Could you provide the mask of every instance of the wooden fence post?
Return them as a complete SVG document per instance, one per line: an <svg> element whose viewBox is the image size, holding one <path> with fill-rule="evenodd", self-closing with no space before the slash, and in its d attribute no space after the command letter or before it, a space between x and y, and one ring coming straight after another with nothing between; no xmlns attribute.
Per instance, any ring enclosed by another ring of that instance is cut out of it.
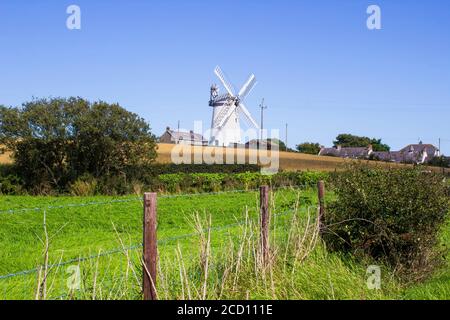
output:
<svg viewBox="0 0 450 320"><path fill-rule="evenodd" d="M157 268L157 235L156 231L157 215L157 193L144 193L144 212L143 235L143 286L144 300L157 300L156 288Z"/></svg>
<svg viewBox="0 0 450 320"><path fill-rule="evenodd" d="M263 262L264 267L268 263L269 259L269 221L270 217L269 206L269 186L260 186L260 211L261 245L261 250Z"/></svg>
<svg viewBox="0 0 450 320"><path fill-rule="evenodd" d="M320 233L322 233L324 228L323 229L324 224L325 210L325 199L324 201L325 193L325 184L322 180L318 182L318 191L319 211L319 223Z"/></svg>

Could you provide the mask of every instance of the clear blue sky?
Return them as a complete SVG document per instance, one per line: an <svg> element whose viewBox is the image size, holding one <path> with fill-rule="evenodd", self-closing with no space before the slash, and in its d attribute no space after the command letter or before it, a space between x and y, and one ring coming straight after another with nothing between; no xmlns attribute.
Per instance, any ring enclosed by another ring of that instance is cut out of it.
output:
<svg viewBox="0 0 450 320"><path fill-rule="evenodd" d="M16 106L35 97L80 96L90 99L117 102L148 120L156 134L161 134L167 125L176 127L178 119L184 128L192 128L194 120L203 120L206 125L210 124L211 110L208 106L210 84L217 82L212 69L219 64L238 88L252 71L260 82L245 102L259 122L258 103L264 97L269 108L266 113L266 126L284 131L285 122L289 122L289 145L311 140L328 146L338 133L350 133L382 138L395 149L419 140L436 144L441 136L443 152L450 155L450 1L382 0L273 1L197 0L193 1L93 0L0 0L0 104ZM372 4L380 5L382 12L382 31L369 31L366 26L366 8ZM72 4L80 5L82 12L82 30L71 31L66 28L66 8Z"/></svg>

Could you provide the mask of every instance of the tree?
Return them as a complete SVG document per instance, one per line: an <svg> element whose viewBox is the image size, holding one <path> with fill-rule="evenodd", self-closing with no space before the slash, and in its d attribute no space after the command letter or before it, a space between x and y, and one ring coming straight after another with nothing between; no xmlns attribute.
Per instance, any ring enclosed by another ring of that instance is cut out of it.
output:
<svg viewBox="0 0 450 320"><path fill-rule="evenodd" d="M364 137L357 136L349 134L341 134L337 136L335 141L333 142L334 146L349 147L367 147L371 144L374 151L390 151L390 146L382 143L382 139L379 139Z"/></svg>
<svg viewBox="0 0 450 320"><path fill-rule="evenodd" d="M450 159L449 157L441 156L439 157L435 157L430 160L428 164L432 166L440 167L445 168L450 168Z"/></svg>
<svg viewBox="0 0 450 320"><path fill-rule="evenodd" d="M318 143L314 143L306 142L296 146L297 150L301 153L317 155L320 151L321 149L321 145Z"/></svg>
<svg viewBox="0 0 450 320"><path fill-rule="evenodd" d="M13 152L18 173L28 187L34 187L40 184L49 184L53 187L61 189L78 177L87 173L95 177L123 174L129 166L149 165L156 157L156 149L155 137L151 134L149 125L141 118L135 114L127 111L117 104L109 104L102 102L91 103L81 98L72 98L66 99L56 98L35 100L26 103L20 108L12 108L0 107L0 142Z"/></svg>

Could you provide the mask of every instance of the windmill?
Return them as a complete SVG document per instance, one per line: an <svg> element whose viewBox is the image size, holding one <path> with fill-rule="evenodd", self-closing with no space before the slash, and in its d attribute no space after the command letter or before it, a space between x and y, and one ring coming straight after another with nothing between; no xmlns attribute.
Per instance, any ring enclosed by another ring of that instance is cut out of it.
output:
<svg viewBox="0 0 450 320"><path fill-rule="evenodd" d="M209 104L213 109L210 144L217 146L228 146L231 144L236 144L241 143L240 117L242 117L249 126L259 130L259 126L253 118L243 102L253 88L256 84L256 77L252 74L236 96L234 89L218 65L214 72L221 82L227 93L219 96L219 89L215 84L211 88L211 96Z"/></svg>

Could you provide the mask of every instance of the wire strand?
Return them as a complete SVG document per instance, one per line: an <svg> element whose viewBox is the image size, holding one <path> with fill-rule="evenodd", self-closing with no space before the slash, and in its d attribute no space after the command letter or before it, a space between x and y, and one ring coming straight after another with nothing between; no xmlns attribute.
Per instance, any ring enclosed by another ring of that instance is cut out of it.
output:
<svg viewBox="0 0 450 320"><path fill-rule="evenodd" d="M138 244L127 247L122 247L109 250L104 252L100 254L92 255L85 257L71 259L64 262L49 265L48 268L50 269L67 265L78 262L82 262L116 254L124 252L138 249L143 247L143 244ZM203 232L214 231L218 231L228 229L242 225L248 222L247 220L243 220L235 223L222 226L213 227L207 228L199 232L192 233L180 235L158 240L158 245L163 245L173 241L178 240L190 238L198 236ZM35 273L40 270L41 266L33 269L28 270L24 270L0 276L0 280L8 279L19 276L23 276ZM290 209L283 212L272 215L275 217L283 216L298 211L294 209ZM317 208L317 206L310 206L304 207L307 211L312 208Z"/></svg>
<svg viewBox="0 0 450 320"><path fill-rule="evenodd" d="M143 202L142 198L120 199L100 202L74 203L69 204L65 205L56 206L38 207L33 208L11 209L0 210L0 214L13 214L26 212L61 209L72 208L78 208L90 206L101 205L105 205L123 203L139 202ZM259 189L248 189L246 190L235 190L229 191L209 192L185 194L165 195L158 196L159 199L169 199L185 197L198 197L212 195L234 194L237 193L248 193L257 192ZM290 190L288 189L297 190L302 190L302 188L307 188L313 186L303 185L298 185L296 186L292 186L280 187L272 189L271 191Z"/></svg>

